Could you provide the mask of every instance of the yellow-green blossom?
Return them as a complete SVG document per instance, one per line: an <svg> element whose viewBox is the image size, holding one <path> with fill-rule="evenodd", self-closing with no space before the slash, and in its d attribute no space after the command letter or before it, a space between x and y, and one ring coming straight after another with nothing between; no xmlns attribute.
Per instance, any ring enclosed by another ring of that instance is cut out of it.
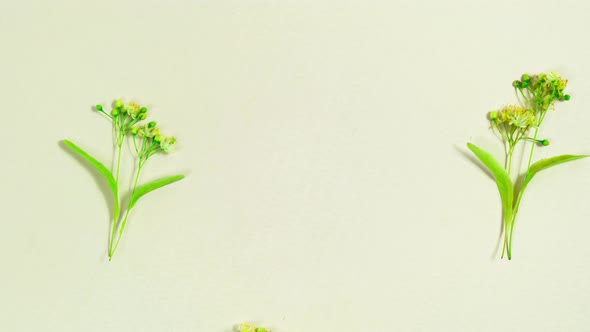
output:
<svg viewBox="0 0 590 332"><path fill-rule="evenodd" d="M533 111L524 107L517 105L511 104L513 105L508 105L499 111L495 111L490 113L490 119L496 123L496 125L504 124L504 123L515 127L519 129L527 129L535 125L537 119Z"/></svg>
<svg viewBox="0 0 590 332"><path fill-rule="evenodd" d="M134 102L128 102L130 103L126 103L123 107L123 113L127 113L133 119L139 118L138 117L140 113L141 107L139 104L138 104Z"/></svg>
<svg viewBox="0 0 590 332"><path fill-rule="evenodd" d="M569 100L570 96L564 93L568 80L561 78L556 72L550 72L531 76L523 75L523 79L515 85L524 94L524 90L528 96L527 102L530 103L535 113L543 113L553 106L555 101L562 100Z"/></svg>
<svg viewBox="0 0 590 332"><path fill-rule="evenodd" d="M240 332L271 332L271 331L261 327L256 327L248 324L244 324L242 323L237 327L237 331Z"/></svg>
<svg viewBox="0 0 590 332"><path fill-rule="evenodd" d="M160 143L160 147L164 152L169 153L175 151L176 139L175 137L163 137L159 140L158 140Z"/></svg>
<svg viewBox="0 0 590 332"><path fill-rule="evenodd" d="M148 138L152 138L159 134L159 129L155 124L155 122L151 122L148 124L146 124L140 127L137 131L137 135L140 137Z"/></svg>

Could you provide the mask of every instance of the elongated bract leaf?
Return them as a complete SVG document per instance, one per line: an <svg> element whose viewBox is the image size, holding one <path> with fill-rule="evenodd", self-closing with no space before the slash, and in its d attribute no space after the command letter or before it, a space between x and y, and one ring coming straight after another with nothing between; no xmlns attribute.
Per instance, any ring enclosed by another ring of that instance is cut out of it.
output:
<svg viewBox="0 0 590 332"><path fill-rule="evenodd" d="M139 198L152 191L165 186L169 184L173 183L182 179L186 176L182 175L175 175L153 181L143 185L137 188L132 195L129 205L129 211L135 205Z"/></svg>
<svg viewBox="0 0 590 332"><path fill-rule="evenodd" d="M559 164L567 162L585 158L590 156L590 155L561 155L550 158L543 159L537 162L530 166L526 174L521 188L518 194L513 211L515 217L518 212L521 200L528 185L533 178L537 173L541 171ZM510 238L509 249L509 254L510 252L512 238ZM512 223L512 228L514 223Z"/></svg>
<svg viewBox="0 0 590 332"><path fill-rule="evenodd" d="M559 155L561 156L550 157L552 158L543 159L531 165L526 175L521 192L525 189L528 184L537 173L541 171L559 164L567 162L585 158L590 156L590 155Z"/></svg>
<svg viewBox="0 0 590 332"><path fill-rule="evenodd" d="M120 212L118 194L118 188L117 183L114 178L111 172L101 163L76 145L70 141L64 139L64 143L71 149L86 160L86 161L101 173L107 181L111 190L113 194L114 202L114 219L117 220Z"/></svg>
<svg viewBox="0 0 590 332"><path fill-rule="evenodd" d="M475 155L492 173L496 181L501 198L504 211L504 216L507 221L512 215L512 205L514 193L513 192L513 184L507 172L502 166L491 154L471 143L467 143L467 146Z"/></svg>

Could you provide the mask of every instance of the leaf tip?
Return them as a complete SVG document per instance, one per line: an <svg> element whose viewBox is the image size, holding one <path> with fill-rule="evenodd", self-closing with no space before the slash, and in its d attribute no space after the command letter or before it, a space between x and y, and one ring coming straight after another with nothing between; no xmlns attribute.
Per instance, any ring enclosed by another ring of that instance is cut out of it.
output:
<svg viewBox="0 0 590 332"><path fill-rule="evenodd" d="M66 139L63 139L63 143L67 146L71 148L72 148L76 145L74 143Z"/></svg>
<svg viewBox="0 0 590 332"><path fill-rule="evenodd" d="M467 142L466 145L468 148L470 150L475 153L475 150L479 149L477 147L477 146L470 142Z"/></svg>

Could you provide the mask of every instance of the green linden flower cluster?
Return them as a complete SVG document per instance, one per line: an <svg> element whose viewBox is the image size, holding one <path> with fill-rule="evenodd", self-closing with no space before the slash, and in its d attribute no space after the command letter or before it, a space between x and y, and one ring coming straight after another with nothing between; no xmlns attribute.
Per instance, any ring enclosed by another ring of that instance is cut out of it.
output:
<svg viewBox="0 0 590 332"><path fill-rule="evenodd" d="M509 105L498 111L494 111L490 112L489 117L492 123L492 128L498 131L501 136L508 146L507 153L508 164L507 168L509 175L511 172L513 151L522 138L544 146L550 145L548 140L537 140L538 131L543 121L548 110L553 109L556 101L565 101L570 100L570 96L563 93L568 81L561 78L555 73L543 74L531 76L527 74L522 75L521 80L517 80L513 82L513 86L518 90L523 99L523 105ZM528 137L528 133L531 128L535 129L534 137ZM527 166L530 166L534 144L531 149L531 157Z"/></svg>
<svg viewBox="0 0 590 332"><path fill-rule="evenodd" d="M149 158L160 152L169 153L174 151L176 143L176 138L162 135L155 121L144 124L138 124L147 118L148 109L134 102L124 103L120 100L116 100L115 106L110 114L104 111L102 105L96 105L96 110L112 121L117 152L116 168L114 177L112 172L96 159L70 141L64 140L66 145L85 160L103 175L109 185L113 195L114 205L114 213L111 225L108 254L110 262L120 243L130 212L140 197L154 190L183 179L185 175L176 175L163 178L138 186L139 177L142 170ZM127 137L131 137L135 150L136 164L135 177L131 191L131 196L122 221L120 221L119 184L119 178L123 145ZM115 236L118 228L118 237Z"/></svg>
<svg viewBox="0 0 590 332"><path fill-rule="evenodd" d="M519 141L527 136L530 128L535 126L537 122L537 118L532 110L518 105L509 105L498 111L490 112L489 116L492 123L492 127L498 131L502 137L508 144L510 153L508 154L512 156L515 146ZM512 158L509 158L509 164L508 169L511 169Z"/></svg>
<svg viewBox="0 0 590 332"><path fill-rule="evenodd" d="M504 242L501 258L506 253L509 260L512 256L512 239L516 217L521 201L524 192L532 178L539 172L555 165L587 157L589 155L563 155L541 160L531 165L535 146L548 146L550 142L546 139L537 139L540 128L549 110L554 109L556 102L566 101L570 100L570 96L564 93L568 81L562 78L555 73L543 73L533 76L526 74L522 75L521 80L516 80L512 84L522 99L520 105L513 104L489 113L489 118L493 130L497 132L505 145L506 159L503 167L491 154L471 143L467 143L468 147L493 174L499 190L503 206L504 224ZM516 180L513 184L511 176L513 154L516 147L522 140L531 142L526 174L518 175ZM529 136L530 131L534 131L533 136Z"/></svg>
<svg viewBox="0 0 590 332"><path fill-rule="evenodd" d="M271 332L271 331L265 328L261 327L256 327L252 325L242 323L238 327L237 325L236 331L239 332Z"/></svg>
<svg viewBox="0 0 590 332"><path fill-rule="evenodd" d="M129 131L133 135L135 144L136 152L141 160L147 160L148 158L161 151L168 152L173 152L176 142L176 138L172 137L167 137L160 134L160 129L156 126L156 122L150 122L138 127L137 122L147 119L147 107L141 107L138 103L131 102L124 104L121 100L117 100L114 108L112 112L112 116L106 113L101 105L96 105L96 109L103 114L110 118L113 122L118 145L121 146L126 135ZM135 137L138 136L144 141L141 149L138 149Z"/></svg>

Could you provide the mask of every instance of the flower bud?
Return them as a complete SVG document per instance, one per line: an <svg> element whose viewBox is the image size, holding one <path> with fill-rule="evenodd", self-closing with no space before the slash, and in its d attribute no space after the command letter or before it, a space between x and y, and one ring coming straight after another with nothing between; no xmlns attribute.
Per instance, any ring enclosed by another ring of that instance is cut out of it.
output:
<svg viewBox="0 0 590 332"><path fill-rule="evenodd" d="M123 101L122 103L121 99L118 99L115 103L115 107L117 108L121 108L123 105Z"/></svg>
<svg viewBox="0 0 590 332"><path fill-rule="evenodd" d="M114 116L118 116L119 114L119 109L115 108L114 110L113 108L112 115Z"/></svg>
<svg viewBox="0 0 590 332"><path fill-rule="evenodd" d="M542 139L544 140L538 140L539 143L543 146L547 146L551 143L546 139Z"/></svg>
<svg viewBox="0 0 590 332"><path fill-rule="evenodd" d="M147 116L144 112L143 114L140 114L139 117L140 120L145 120Z"/></svg>
<svg viewBox="0 0 590 332"><path fill-rule="evenodd" d="M514 86L512 87L519 88L521 86L521 82L517 80L515 80L516 81L513 81L512 85Z"/></svg>
<svg viewBox="0 0 590 332"><path fill-rule="evenodd" d="M140 114L141 112L142 114L147 112L147 108L146 107L142 107L140 110Z"/></svg>
<svg viewBox="0 0 590 332"><path fill-rule="evenodd" d="M489 113L489 116L490 120L495 121L496 121L498 117L498 113L497 111L493 111Z"/></svg>
<svg viewBox="0 0 590 332"><path fill-rule="evenodd" d="M152 128L156 126L156 122L152 122L154 121L148 123L148 128Z"/></svg>
<svg viewBox="0 0 590 332"><path fill-rule="evenodd" d="M99 111L103 111L103 109L102 105L96 105L95 108Z"/></svg>
<svg viewBox="0 0 590 332"><path fill-rule="evenodd" d="M565 94L563 98L566 102L567 101L571 99L571 96L569 94L566 94L566 96Z"/></svg>
<svg viewBox="0 0 590 332"><path fill-rule="evenodd" d="M522 82L529 82L531 78L530 75L526 74L523 74L521 78Z"/></svg>
<svg viewBox="0 0 590 332"><path fill-rule="evenodd" d="M133 126L135 127L132 127L131 132L131 134L135 136L136 135L137 135L139 128L137 126Z"/></svg>
<svg viewBox="0 0 590 332"><path fill-rule="evenodd" d="M164 136L159 134L155 136L154 141L159 142L163 141L164 137Z"/></svg>

